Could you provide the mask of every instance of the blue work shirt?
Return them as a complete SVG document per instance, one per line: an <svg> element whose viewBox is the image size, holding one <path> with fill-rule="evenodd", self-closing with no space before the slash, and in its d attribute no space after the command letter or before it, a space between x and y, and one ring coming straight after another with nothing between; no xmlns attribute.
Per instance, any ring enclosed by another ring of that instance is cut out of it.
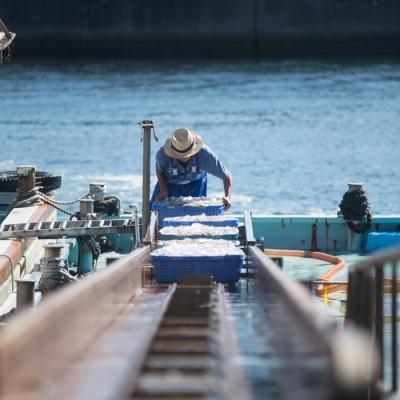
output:
<svg viewBox="0 0 400 400"><path fill-rule="evenodd" d="M231 174L227 169L219 160L209 147L203 144L199 152L193 155L185 167L179 162L173 161L174 159L166 155L162 146L156 154L156 170L163 173L167 180L173 178L173 168L177 168L178 175L186 175L190 173L193 165L192 160L194 157L196 162L198 171L204 171L223 180L224 180Z"/></svg>

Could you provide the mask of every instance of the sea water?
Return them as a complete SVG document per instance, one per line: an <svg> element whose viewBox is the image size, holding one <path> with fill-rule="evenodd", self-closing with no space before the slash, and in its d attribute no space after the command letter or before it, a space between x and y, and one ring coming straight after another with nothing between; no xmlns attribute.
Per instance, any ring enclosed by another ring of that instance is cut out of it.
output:
<svg viewBox="0 0 400 400"><path fill-rule="evenodd" d="M64 182L58 196L65 200L74 199L87 192L89 181L106 181L108 192L121 196L125 209L130 202L141 203L142 142L138 121L145 119L154 119L159 142L152 142L152 158L171 132L178 127L187 127L199 133L233 175L233 212L239 212L246 209L270 213L312 213L320 211L334 214L349 181L364 182L374 213L397 213L399 209L400 188L398 184L400 165L400 62L392 59L322 60L288 60L162 61L36 60L14 60L0 67L0 84L2 95L0 110L0 170L12 169L21 164L35 164L39 169L61 174ZM209 177L209 195L221 195L223 190L221 180ZM152 185L155 181L154 160L152 166Z"/></svg>

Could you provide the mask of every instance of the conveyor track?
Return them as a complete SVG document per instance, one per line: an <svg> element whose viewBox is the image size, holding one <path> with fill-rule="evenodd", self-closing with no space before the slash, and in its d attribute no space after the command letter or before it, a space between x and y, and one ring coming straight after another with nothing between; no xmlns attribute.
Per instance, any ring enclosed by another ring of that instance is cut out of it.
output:
<svg viewBox="0 0 400 400"><path fill-rule="evenodd" d="M227 376L227 366L232 364L232 358L228 359L233 347L227 350L226 345L229 341L224 328L226 322L223 317L224 301L223 285L214 285L210 276L188 276L182 279L176 288L153 340L132 394L132 399L176 399L195 400L208 398L219 399L232 397L237 384L228 388L226 384L229 380L239 382L239 370L232 380L232 368ZM244 393L244 386L241 385L240 391ZM244 394L242 398L248 397Z"/></svg>

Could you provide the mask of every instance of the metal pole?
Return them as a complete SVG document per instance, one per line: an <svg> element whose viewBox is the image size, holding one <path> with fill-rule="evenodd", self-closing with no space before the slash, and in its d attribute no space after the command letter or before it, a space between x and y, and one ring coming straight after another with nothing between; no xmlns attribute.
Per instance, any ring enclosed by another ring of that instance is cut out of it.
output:
<svg viewBox="0 0 400 400"><path fill-rule="evenodd" d="M18 188L19 194L22 194L31 190L35 188L36 184L36 167L34 166L28 165L30 166L18 166L17 168L18 184Z"/></svg>
<svg viewBox="0 0 400 400"><path fill-rule="evenodd" d="M33 307L34 303L35 285L35 280L16 280L17 285L16 304L18 310L29 307Z"/></svg>
<svg viewBox="0 0 400 400"><path fill-rule="evenodd" d="M380 365L379 376L382 380L384 377L384 344L383 325L384 321L383 316L383 265L376 265L375 270L375 330L376 340L381 357L381 361Z"/></svg>
<svg viewBox="0 0 400 400"><path fill-rule="evenodd" d="M149 210L150 202L150 174L151 168L150 164L151 146L151 133L154 128L154 122L149 120L145 120L139 123L142 130L143 152L143 171L142 194L142 238L144 238L146 234L147 228L149 224L150 218L150 208Z"/></svg>
<svg viewBox="0 0 400 400"><path fill-rule="evenodd" d="M397 377L398 369L398 358L397 349L398 345L397 330L397 277L397 263L393 261L392 268L392 291L391 295L392 311L392 319L391 323L392 337L392 350L391 348L392 356L392 392L397 392L398 386L398 375Z"/></svg>
<svg viewBox="0 0 400 400"><path fill-rule="evenodd" d="M140 236L139 217L139 208L137 204L130 204L129 207L132 211L132 218L134 221L134 239L133 248L135 249L140 247Z"/></svg>

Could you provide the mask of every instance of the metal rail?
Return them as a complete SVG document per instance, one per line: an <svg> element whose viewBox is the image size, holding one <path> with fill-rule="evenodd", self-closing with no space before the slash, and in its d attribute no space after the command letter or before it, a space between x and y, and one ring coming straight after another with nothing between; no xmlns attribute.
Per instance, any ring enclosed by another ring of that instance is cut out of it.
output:
<svg viewBox="0 0 400 400"><path fill-rule="evenodd" d="M227 317L223 302L224 297L223 286L213 284L211 276L203 275L188 275L182 277L175 289L159 327L155 335L143 365L142 370L135 382L132 398L158 399L162 398L191 400L209 398L230 399L235 397L244 400L248 398L246 387L237 368L232 368L231 346L227 347L227 343L232 344L228 330L221 328L227 324Z"/></svg>
<svg viewBox="0 0 400 400"><path fill-rule="evenodd" d="M70 237L87 236L95 236L111 234L133 233L135 226L134 220L126 219L111 219L107 220L80 220L76 221L70 220L42 222L32 222L17 224L8 224L0 225L0 240L14 238L27 238L31 237L44 238Z"/></svg>
<svg viewBox="0 0 400 400"><path fill-rule="evenodd" d="M349 278L346 320L369 331L375 338L380 356L380 363L379 374L384 390L393 393L398 392L398 377L399 373L398 364L398 307L397 303L398 295L398 269L400 265L400 249L397 249L381 252L357 263L349 270ZM384 368L385 364L385 350L388 339L390 351L388 368ZM385 323L389 317L390 323L390 333L385 334ZM388 307L384 307L385 301L385 292L390 292L390 301L387 297ZM389 315L385 315L384 310L390 310ZM389 388L385 387L385 383L389 383Z"/></svg>
<svg viewBox="0 0 400 400"><path fill-rule="evenodd" d="M252 219L251 212L249 211L244 211L244 217L245 237L245 245L248 246L255 245L256 241L253 231Z"/></svg>
<svg viewBox="0 0 400 400"><path fill-rule="evenodd" d="M77 360L99 337L101 333L117 320L123 311L129 307L131 300L142 291L142 265L148 263L150 251L149 246L137 250L113 263L113 266L88 279L84 279L72 286L54 293L35 313L23 312L0 332L0 397L9 395L17 397L29 393L31 397L46 398L41 394L57 380L61 378L67 369L67 366Z"/></svg>
<svg viewBox="0 0 400 400"><path fill-rule="evenodd" d="M290 358L292 365L287 368L295 368L296 380L304 383L301 387L302 393L295 398L360 399L366 399L366 389L371 388L376 382L374 349L370 344L370 338L360 331L348 327L342 330L332 320L327 318L303 286L287 277L283 271L276 265L258 248L251 246L248 251L251 262L257 267L257 280L262 300L268 309L271 299L278 300L278 305L274 306L274 317L281 326L276 329L279 333L277 339L286 353L290 353ZM307 389L308 376L313 376L313 382L320 382L319 386L315 386ZM285 385L286 374L282 372L283 380L282 385Z"/></svg>
<svg viewBox="0 0 400 400"><path fill-rule="evenodd" d="M150 250L148 246L120 259L103 271L66 289L62 289L51 296L32 314L25 310L0 333L0 397L52 399L56 398L71 399L95 398L99 400L138 398L154 399L169 398L190 400L199 398L248 399L247 389L240 371L236 365L237 353L232 331L229 310L226 306L223 286L215 286L209 276L188 276L175 285L169 287L145 288L142 281L142 267L148 264Z"/></svg>
<svg viewBox="0 0 400 400"><path fill-rule="evenodd" d="M153 121L149 120L144 120L139 123L142 132L143 150L143 174L142 197L142 237L145 237L147 229L150 219L150 177L151 165L150 161L151 153L151 134L153 129L154 136L157 141L158 140L155 134L154 127L155 125Z"/></svg>

